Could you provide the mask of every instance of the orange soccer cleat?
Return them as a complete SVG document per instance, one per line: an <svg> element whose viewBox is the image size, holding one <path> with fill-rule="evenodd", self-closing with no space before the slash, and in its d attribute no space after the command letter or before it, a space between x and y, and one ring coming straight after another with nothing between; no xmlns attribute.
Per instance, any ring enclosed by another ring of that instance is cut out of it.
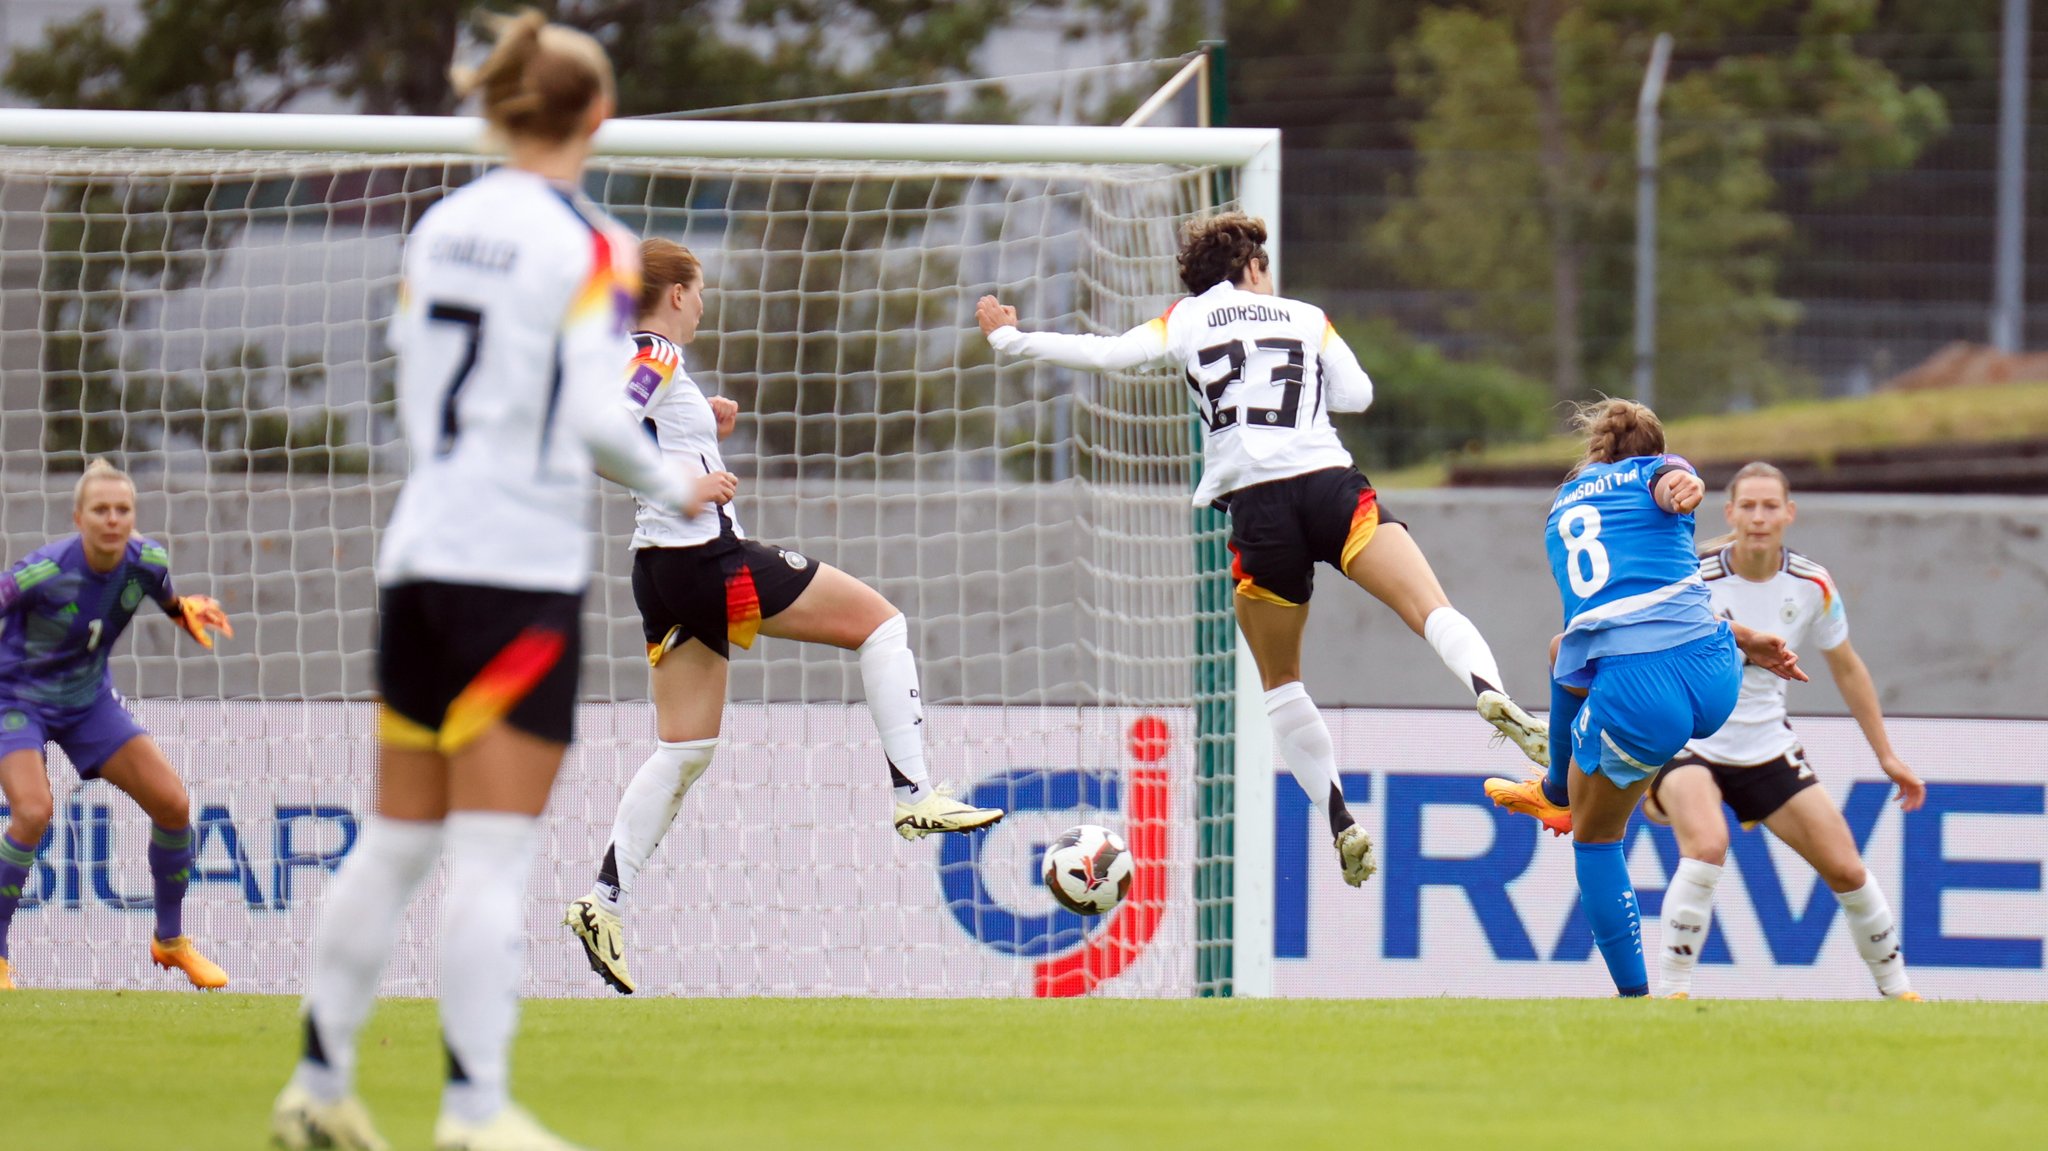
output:
<svg viewBox="0 0 2048 1151"><path fill-rule="evenodd" d="M1484 792L1497 806L1532 817L1557 836L1568 835L1572 830L1572 818L1570 809L1553 804L1543 795L1541 779L1533 778L1518 782L1500 778L1488 778L1484 784Z"/></svg>
<svg viewBox="0 0 2048 1151"><path fill-rule="evenodd" d="M224 988L230 980L227 973L219 966L199 952L187 935L168 940L152 940L150 947L151 960L158 966L167 970L176 969L183 972L195 988L209 990Z"/></svg>

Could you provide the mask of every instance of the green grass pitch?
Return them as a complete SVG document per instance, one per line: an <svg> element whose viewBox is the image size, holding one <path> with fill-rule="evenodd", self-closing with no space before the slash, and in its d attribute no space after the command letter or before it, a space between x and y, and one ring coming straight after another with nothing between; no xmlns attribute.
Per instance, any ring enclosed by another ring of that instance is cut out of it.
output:
<svg viewBox="0 0 2048 1151"><path fill-rule="evenodd" d="M2041 1148L2048 1139L2048 1004L1536 1001L986 1001L608 999L528 1002L515 1059L516 1094L547 1122L597 1151L668 1148L775 1148L1168 1149L1501 1147L1524 1151L1661 1146L1732 1148ZM269 1105L296 1052L295 1001L251 995L0 992L0 1146L10 1151L261 1148ZM364 1033L361 1090L395 1149L428 1148L441 1062L431 1002L385 1002Z"/></svg>

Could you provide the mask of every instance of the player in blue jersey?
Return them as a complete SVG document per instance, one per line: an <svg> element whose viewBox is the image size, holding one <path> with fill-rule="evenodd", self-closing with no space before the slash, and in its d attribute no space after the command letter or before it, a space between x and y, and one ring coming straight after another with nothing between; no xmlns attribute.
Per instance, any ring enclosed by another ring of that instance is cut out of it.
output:
<svg viewBox="0 0 2048 1151"><path fill-rule="evenodd" d="M1562 816L1572 829L1581 902L1611 976L1623 997L1648 995L1638 910L1621 844L1628 819L1653 776L1692 739L1713 734L1733 711L1740 689L1743 658L1789 678L1805 678L1782 640L1717 619L1693 553L1694 513L1706 489L1689 463L1665 452L1663 428L1649 408L1620 399L1583 408L1577 422L1589 441L1585 458L1559 490L1547 521L1546 541L1552 573L1563 600L1565 629L1554 645L1551 729L1570 736L1553 742L1549 778L1523 782L1488 780L1487 791L1499 804L1552 822Z"/></svg>
<svg viewBox="0 0 2048 1151"><path fill-rule="evenodd" d="M199 952L182 930L181 912L193 858L189 795L157 745L137 723L113 688L107 656L145 597L155 602L202 645L212 647L209 627L233 635L219 604L205 596L179 596L173 591L163 547L135 534L135 491L130 478L104 461L93 461L76 485L74 519L79 532L38 549L0 575L0 785L11 819L0 841L0 989L12 989L7 936L54 809L43 746L56 742L82 779L103 778L135 799L152 821L148 860L153 879L156 926L149 951L155 964L182 971L195 987L225 987L227 974Z"/></svg>

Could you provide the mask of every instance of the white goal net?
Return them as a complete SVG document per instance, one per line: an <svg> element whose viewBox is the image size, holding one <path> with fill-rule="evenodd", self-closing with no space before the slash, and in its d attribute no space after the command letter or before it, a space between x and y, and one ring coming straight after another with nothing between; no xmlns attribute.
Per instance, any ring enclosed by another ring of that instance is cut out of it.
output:
<svg viewBox="0 0 2048 1151"><path fill-rule="evenodd" d="M635 890L627 926L642 989L673 994L1192 994L1229 988L1231 642L1217 570L1221 522L1188 506L1198 442L1180 380L1162 371L1104 378L994 360L972 319L975 298L996 291L1034 324L1113 333L1155 316L1179 291L1173 256L1180 222L1240 194L1232 164L989 161L985 136L970 160L807 160L607 155L594 164L585 188L632 229L684 242L705 262L709 309L688 366L705 390L737 399L743 415L726 457L743 479L738 511L750 533L837 565L880 589L907 616L923 674L933 775L1013 812L993 833L905 844L890 831L887 774L850 657L767 638L735 658L726 730L715 763ZM167 544L177 587L219 597L237 629L213 654L180 639L153 610L139 615L114 660L116 683L192 787L201 848L185 922L247 991L295 992L319 894L373 803L374 551L405 472L384 335L405 230L438 198L484 170L473 154L359 146L353 151L0 147L0 519L6 563L71 530L70 488L87 459L104 455L138 477L141 531ZM578 739L556 791L530 905L529 990L553 996L602 992L558 921L563 903L588 888L618 796L654 736L637 620L627 582L630 500L592 481L600 510ZM159 986L149 965L145 818L105 783L80 783L52 746L58 813L14 929L16 977L29 986ZM1122 829L1142 863L1132 900L1102 921L1060 913L1035 881L1037 852L1062 828L1085 821ZM413 913L386 992L432 992L433 890Z"/></svg>

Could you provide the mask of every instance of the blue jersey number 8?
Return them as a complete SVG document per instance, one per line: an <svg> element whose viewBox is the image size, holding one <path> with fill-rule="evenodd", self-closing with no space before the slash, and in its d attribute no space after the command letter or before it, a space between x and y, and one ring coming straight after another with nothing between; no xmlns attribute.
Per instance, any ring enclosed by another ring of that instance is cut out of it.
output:
<svg viewBox="0 0 2048 1151"><path fill-rule="evenodd" d="M1581 599L1591 597L1607 583L1611 574L1610 558L1604 546L1598 539L1602 519L1597 508L1589 505L1580 505L1569 510L1559 519L1558 528L1561 541L1566 550L1565 568L1572 590Z"/></svg>

